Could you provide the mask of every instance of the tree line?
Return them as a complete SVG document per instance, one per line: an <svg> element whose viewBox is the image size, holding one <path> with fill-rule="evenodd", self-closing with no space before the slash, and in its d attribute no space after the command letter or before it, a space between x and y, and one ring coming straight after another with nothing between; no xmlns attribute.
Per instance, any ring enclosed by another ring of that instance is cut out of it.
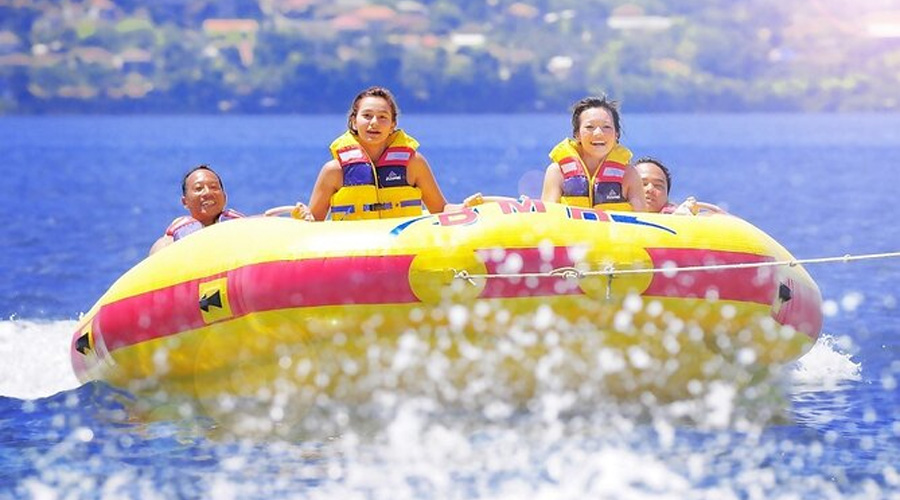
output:
<svg viewBox="0 0 900 500"><path fill-rule="evenodd" d="M425 112L560 112L585 94L608 93L634 112L807 111L895 111L899 107L895 90L900 73L900 44L897 39L872 37L864 31L839 31L847 25L822 23L822 13L776 0L752 0L736 4L725 0L664 4L654 0L637 0L626 7L612 0L543 0L527 3L502 0L456 4L450 1L405 2L410 11L372 2L312 1L299 13L272 10L281 3L251 0L143 2L116 0L104 11L91 10L92 2L70 0L62 2L39 1L0 5L0 113L342 113L350 97L366 86L379 83L392 89L406 110ZM254 20L253 30L211 31L206 19ZM391 18L362 18L362 25L339 26L338 18L346 20L391 8Z"/></svg>

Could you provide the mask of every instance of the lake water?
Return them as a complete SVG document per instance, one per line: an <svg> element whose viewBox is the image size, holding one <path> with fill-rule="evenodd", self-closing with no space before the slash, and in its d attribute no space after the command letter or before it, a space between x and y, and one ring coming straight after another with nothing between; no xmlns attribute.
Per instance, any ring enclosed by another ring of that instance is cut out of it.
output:
<svg viewBox="0 0 900 500"><path fill-rule="evenodd" d="M331 139L345 126L343 116L219 117L171 116L167 117L0 117L0 210L7 226L0 253L0 498L185 497L255 498L900 498L900 316L896 302L900 259L892 257L807 266L826 299L824 334L814 349L796 364L785 368L774 405L781 418L767 418L724 397L710 402L709 418L685 422L664 417L655 407L635 412L615 405L572 405L577 411L561 413L553 400L536 401L534 410L507 415L457 413L395 393L395 411L379 425L314 440L226 436L205 422L130 420L127 397L100 383L80 387L69 366L68 345L75 322L117 277L140 260L171 219L184 213L179 201L181 175L194 164L209 163L223 175L231 206L248 214L307 198ZM673 199L693 195L726 208L771 234L799 259L900 252L900 226L894 221L900 184L900 115L625 115L623 140L636 154L658 156L673 170ZM568 115L401 116L401 126L419 139L447 198L455 202L476 191L499 195L538 195L549 148L570 131Z"/></svg>

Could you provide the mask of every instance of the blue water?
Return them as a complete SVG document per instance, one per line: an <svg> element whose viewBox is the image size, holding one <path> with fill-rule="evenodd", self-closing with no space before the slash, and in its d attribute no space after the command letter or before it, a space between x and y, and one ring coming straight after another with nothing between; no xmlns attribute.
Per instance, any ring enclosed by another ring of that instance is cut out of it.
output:
<svg viewBox="0 0 900 500"><path fill-rule="evenodd" d="M708 419L677 419L672 408L587 405L544 398L526 412L456 412L393 393L395 411L376 426L350 429L339 436L237 437L202 419L137 420L130 417L131 397L98 383L79 387L68 365L68 341L75 322L119 275L140 260L171 219L184 213L179 201L181 175L194 164L210 163L222 174L231 206L249 214L306 198L327 153L326 144L343 129L344 117L4 117L0 118L0 209L6 226L0 252L0 498L183 497L248 498L900 498L900 325L895 284L900 276L900 258L808 265L823 293L826 314L823 339L798 364L785 368L774 397L763 403L734 405L726 385L706 402ZM623 139L637 154L661 157L674 172L673 199L692 195L724 207L768 232L800 259L900 251L900 228L894 218L900 174L900 115L626 115ZM419 139L447 198L455 202L476 191L500 195L538 195L547 152L569 130L568 115L518 115L514 116L401 116L401 126Z"/></svg>

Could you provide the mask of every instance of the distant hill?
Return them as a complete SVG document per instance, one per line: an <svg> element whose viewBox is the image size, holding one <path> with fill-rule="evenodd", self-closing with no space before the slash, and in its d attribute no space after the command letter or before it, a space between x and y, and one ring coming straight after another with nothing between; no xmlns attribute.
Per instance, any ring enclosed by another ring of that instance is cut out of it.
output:
<svg viewBox="0 0 900 500"><path fill-rule="evenodd" d="M590 0L486 1L460 2L437 0L382 2L363 0L0 0L0 114L80 113L310 113L343 112L354 94L373 83L392 88L405 111L450 112L565 112L573 101L588 94L606 93L621 101L626 111L681 112L753 111L898 111L897 88L900 78L900 9L887 0L873 0L857 5L845 0L810 0L802 3L771 0L678 2Z"/></svg>

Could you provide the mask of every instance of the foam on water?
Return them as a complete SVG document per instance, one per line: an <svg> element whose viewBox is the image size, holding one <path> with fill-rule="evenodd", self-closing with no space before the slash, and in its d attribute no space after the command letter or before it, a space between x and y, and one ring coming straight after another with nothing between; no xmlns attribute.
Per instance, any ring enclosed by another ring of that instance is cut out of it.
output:
<svg viewBox="0 0 900 500"><path fill-rule="evenodd" d="M145 498L204 495L216 498L350 498L385 499L457 498L461 499L550 498L885 498L897 484L895 468L884 468L885 485L868 480L857 486L858 495L848 495L835 484L833 477L820 471L808 471L787 461L770 460L772 456L784 456L778 440L732 434L699 435L688 430L674 430L674 437L631 422L588 419L580 423L529 419L508 425L468 427L457 422L435 420L426 406L410 400L386 429L373 435L349 433L317 446L279 441L260 444L244 441L233 443L197 442L161 443L149 453L181 457L180 446L204 456L203 472L186 480L172 468L158 468L159 478L132 467L95 475L73 474L67 461L47 462L37 476L25 480L19 492L50 499L64 490L102 498L140 497ZM146 452L111 448L106 452L138 459Z"/></svg>
<svg viewBox="0 0 900 500"><path fill-rule="evenodd" d="M28 399L41 398L78 387L79 383L72 370L69 358L69 341L76 324L76 320L40 321L11 319L0 321L0 357L5 360L0 366L0 396ZM789 377L795 390L802 391L832 390L844 383L860 380L861 365L852 359L853 344L847 337L838 337L824 333L811 350L794 364L789 370Z"/></svg>
<svg viewBox="0 0 900 500"><path fill-rule="evenodd" d="M38 321L12 319L0 321L0 359L4 359L0 366L0 396L12 397L22 399L32 399L45 397L75 388L80 385L72 369L69 354L70 338L76 327L76 320L46 321Z"/></svg>
<svg viewBox="0 0 900 500"><path fill-rule="evenodd" d="M861 377L861 363L854 362L850 353L854 350L852 342L848 337L838 337L828 334L822 334L812 349L797 361L790 373L790 377L795 389L801 391L834 390L842 384L848 382L859 381Z"/></svg>
<svg viewBox="0 0 900 500"><path fill-rule="evenodd" d="M606 498L765 497L773 494L835 498L844 496L828 474L818 471L799 481L788 481L799 473L795 466L769 460L782 452L778 433L768 437L762 427L744 433L728 429L728 415L734 411L735 388L720 381L697 405L705 405L712 421L683 426L661 410L636 420L614 408L596 406L571 413L563 394L547 390L523 414L506 408L491 417L492 411L448 415L439 402L399 392L391 393L390 415L378 427L351 430L326 441L184 439L166 441L171 422L141 424L137 429L87 422L64 428L69 436L43 456L39 474L21 483L19 492L37 497L79 489L80 476L71 474L68 462L45 457L66 456L85 447L101 446L105 455L141 458L144 446L171 446L176 456L194 453L213 459L202 467L204 480L195 486L161 480L132 470L103 475L90 489L101 497L144 496L150 492L180 495L203 491L221 498L271 497L297 495L309 498ZM68 359L69 340L76 321L0 321L0 354L12 362L0 364L0 395L25 399L46 397L78 386ZM810 352L785 371L796 390L827 391L845 382L860 380L860 365L852 360L853 347L842 338L824 334ZM894 468L884 468L882 485L870 481L859 488L874 498L883 495L896 476ZM798 445L794 451L804 457L818 456L817 443ZM165 469L164 475L174 481L176 469ZM124 448L118 443L136 441L142 445ZM722 431L708 432L708 428L726 428ZM808 445L810 451L796 451Z"/></svg>

